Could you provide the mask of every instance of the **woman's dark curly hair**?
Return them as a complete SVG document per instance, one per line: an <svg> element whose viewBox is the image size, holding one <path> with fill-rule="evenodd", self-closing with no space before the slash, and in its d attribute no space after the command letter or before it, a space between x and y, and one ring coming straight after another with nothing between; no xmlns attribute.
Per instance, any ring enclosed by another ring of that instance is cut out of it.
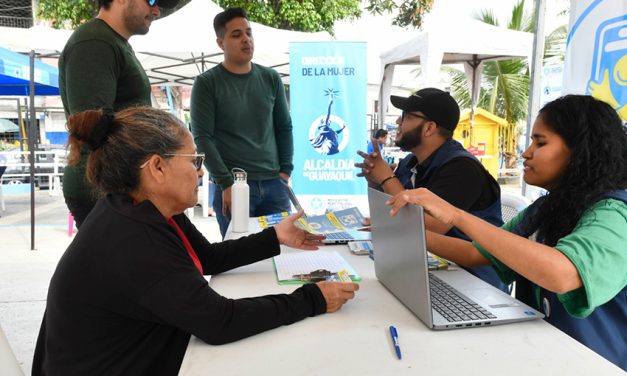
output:
<svg viewBox="0 0 627 376"><path fill-rule="evenodd" d="M613 190L627 189L627 131L615 110L609 105L590 96L580 95L567 95L546 104L540 111L538 116L551 129L563 139L571 152L570 160L556 188L552 189L544 198L533 221L538 231L538 236L544 239L544 243L550 246L555 246L559 239L571 233L585 211L601 198L603 194Z"/></svg>

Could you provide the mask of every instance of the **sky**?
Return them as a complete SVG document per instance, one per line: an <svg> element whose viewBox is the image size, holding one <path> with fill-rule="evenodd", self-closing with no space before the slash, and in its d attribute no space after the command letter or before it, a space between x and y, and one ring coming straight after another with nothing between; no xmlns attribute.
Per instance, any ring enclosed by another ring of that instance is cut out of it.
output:
<svg viewBox="0 0 627 376"><path fill-rule="evenodd" d="M450 17L454 16L475 18L483 10L492 10L501 25L505 25L511 15L511 11L518 0L434 0L434 5L431 13L431 17ZM559 17L558 13L569 7L570 0L545 0L546 8L545 30L547 33L564 24L568 24L568 19L566 15ZM530 13L532 10L534 0L525 0L525 10Z"/></svg>

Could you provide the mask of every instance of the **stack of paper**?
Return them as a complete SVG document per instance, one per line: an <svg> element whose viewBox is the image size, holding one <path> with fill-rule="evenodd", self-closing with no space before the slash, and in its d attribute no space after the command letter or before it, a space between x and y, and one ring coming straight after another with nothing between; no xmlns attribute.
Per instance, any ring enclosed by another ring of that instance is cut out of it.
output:
<svg viewBox="0 0 627 376"><path fill-rule="evenodd" d="M304 252L284 254L274 257L273 259L279 284L299 284L306 283L301 276L314 272L325 271L329 274L335 274L346 268L353 282L362 280L352 267L338 252L334 251L329 252L325 251L316 251L314 252ZM325 272L319 272L321 276Z"/></svg>

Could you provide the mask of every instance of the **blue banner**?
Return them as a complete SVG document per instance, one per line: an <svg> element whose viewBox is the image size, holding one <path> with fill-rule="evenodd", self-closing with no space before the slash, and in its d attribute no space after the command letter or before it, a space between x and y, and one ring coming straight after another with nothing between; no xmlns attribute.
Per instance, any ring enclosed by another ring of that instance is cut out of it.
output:
<svg viewBox="0 0 627 376"><path fill-rule="evenodd" d="M563 94L588 94L611 105L623 120L627 122L627 2L611 0L572 0L570 7L570 25L566 49L563 85Z"/></svg>
<svg viewBox="0 0 627 376"><path fill-rule="evenodd" d="M290 44L290 104L295 148L292 181L294 191L298 194L302 204L308 213L318 213L327 210L338 210L353 206L357 206L363 209L367 185L364 178L357 177L358 170L353 166L358 157L355 151L364 149L367 141L366 128L366 42L305 42Z"/></svg>

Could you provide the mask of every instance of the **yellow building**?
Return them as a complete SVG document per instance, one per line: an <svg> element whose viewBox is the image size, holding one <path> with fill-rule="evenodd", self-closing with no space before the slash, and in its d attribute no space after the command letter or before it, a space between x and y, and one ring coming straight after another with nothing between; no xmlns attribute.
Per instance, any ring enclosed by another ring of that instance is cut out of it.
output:
<svg viewBox="0 0 627 376"><path fill-rule="evenodd" d="M460 116L460 120L454 133L453 138L462 143L464 147L476 156L495 179L497 178L499 165L499 144L498 140L499 134L499 127L507 127L507 121L481 108L477 108L475 112L474 121L474 125L471 136L470 117L470 110L464 111Z"/></svg>

